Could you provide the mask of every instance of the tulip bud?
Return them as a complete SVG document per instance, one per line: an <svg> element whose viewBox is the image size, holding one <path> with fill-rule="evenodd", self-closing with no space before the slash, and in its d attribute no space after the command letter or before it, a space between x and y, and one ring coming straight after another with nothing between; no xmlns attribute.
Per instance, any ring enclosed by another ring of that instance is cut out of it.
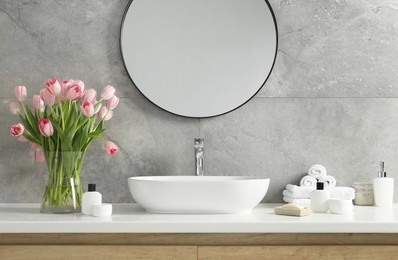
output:
<svg viewBox="0 0 398 260"><path fill-rule="evenodd" d="M20 136L22 135L24 131L24 127L21 123L17 123L17 124L12 125L11 130L11 135L15 137Z"/></svg>
<svg viewBox="0 0 398 260"><path fill-rule="evenodd" d="M54 131L51 121L47 119L39 119L38 122L39 130L42 135L46 137L51 136L52 136Z"/></svg>
<svg viewBox="0 0 398 260"><path fill-rule="evenodd" d="M32 106L34 110L41 110L39 111L44 112L45 107L44 102L39 95L34 95L33 98L33 102Z"/></svg>
<svg viewBox="0 0 398 260"><path fill-rule="evenodd" d="M94 115L94 105L91 103L87 101L84 101L80 107L81 111L86 117L90 117Z"/></svg>
<svg viewBox="0 0 398 260"><path fill-rule="evenodd" d="M27 90L25 86L19 86L15 87L14 93L17 100L20 101L20 102L25 100L27 96Z"/></svg>
<svg viewBox="0 0 398 260"><path fill-rule="evenodd" d="M115 109L119 102L119 98L115 95L113 95L113 97L107 100L106 101L106 107L110 110L111 110Z"/></svg>
<svg viewBox="0 0 398 260"><path fill-rule="evenodd" d="M83 92L82 88L81 87L77 85L74 85L69 88L68 89L66 93L66 98L68 98L70 100L76 100L80 98L82 96Z"/></svg>
<svg viewBox="0 0 398 260"><path fill-rule="evenodd" d="M45 104L50 105L54 105L55 101L55 96L52 94L46 89L42 89L41 91L40 89L40 97L44 102Z"/></svg>
<svg viewBox="0 0 398 260"><path fill-rule="evenodd" d="M112 98L115 93L115 89L112 86L108 85L104 87L101 93L101 98L104 100L108 100Z"/></svg>
<svg viewBox="0 0 398 260"><path fill-rule="evenodd" d="M85 90L82 96L83 101L87 101L91 103L93 103L93 102L96 98L96 91L94 89L90 88L90 89Z"/></svg>
<svg viewBox="0 0 398 260"><path fill-rule="evenodd" d="M59 79L57 78L50 78L45 82L45 86L48 91L52 94L56 96L59 96L61 93L61 83Z"/></svg>
<svg viewBox="0 0 398 260"><path fill-rule="evenodd" d="M77 100L83 95L84 89L84 84L82 81L78 80L72 80L72 79L68 81L64 81L62 88L62 95L70 100Z"/></svg>
<svg viewBox="0 0 398 260"><path fill-rule="evenodd" d="M114 156L117 152L118 151L118 147L112 142L110 141L106 141L104 145L104 148L107 154L111 155L109 156Z"/></svg>

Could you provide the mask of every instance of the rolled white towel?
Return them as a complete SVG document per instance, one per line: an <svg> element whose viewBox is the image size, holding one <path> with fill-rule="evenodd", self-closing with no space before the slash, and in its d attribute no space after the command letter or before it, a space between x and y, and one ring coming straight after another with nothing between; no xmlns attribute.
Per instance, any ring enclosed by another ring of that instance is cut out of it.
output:
<svg viewBox="0 0 398 260"><path fill-rule="evenodd" d="M325 167L321 165L317 164L311 167L308 172L308 175L313 177L317 179L318 179L327 175L327 172Z"/></svg>
<svg viewBox="0 0 398 260"><path fill-rule="evenodd" d="M335 186L337 187L333 187L327 188L330 194L330 198L341 199L349 200L353 200L355 197L355 189L351 188L353 187Z"/></svg>
<svg viewBox="0 0 398 260"><path fill-rule="evenodd" d="M316 178L312 176L307 175L303 177L300 181L300 186L312 187L316 188L317 179Z"/></svg>
<svg viewBox="0 0 398 260"><path fill-rule="evenodd" d="M333 176L329 175L321 177L317 180L320 182L323 182L324 183L324 187L325 189L329 187L335 187L336 185L336 180Z"/></svg>
<svg viewBox="0 0 398 260"><path fill-rule="evenodd" d="M315 187L301 186L294 185L290 184L288 184L287 183L286 188L283 192L283 195L286 196L293 198L309 198L311 192L315 190Z"/></svg>
<svg viewBox="0 0 398 260"><path fill-rule="evenodd" d="M311 206L311 200L309 199L296 199L284 196L283 199L285 202L293 204L298 206L302 206L306 208L310 208Z"/></svg>

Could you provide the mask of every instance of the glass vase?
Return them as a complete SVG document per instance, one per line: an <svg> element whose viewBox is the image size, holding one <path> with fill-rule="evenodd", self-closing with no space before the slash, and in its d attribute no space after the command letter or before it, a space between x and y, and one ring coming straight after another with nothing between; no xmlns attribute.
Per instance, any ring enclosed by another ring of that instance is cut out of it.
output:
<svg viewBox="0 0 398 260"><path fill-rule="evenodd" d="M48 182L42 200L40 212L45 213L74 213L81 212L82 188L80 182L80 173L84 158L84 153L80 152L44 152L49 176Z"/></svg>

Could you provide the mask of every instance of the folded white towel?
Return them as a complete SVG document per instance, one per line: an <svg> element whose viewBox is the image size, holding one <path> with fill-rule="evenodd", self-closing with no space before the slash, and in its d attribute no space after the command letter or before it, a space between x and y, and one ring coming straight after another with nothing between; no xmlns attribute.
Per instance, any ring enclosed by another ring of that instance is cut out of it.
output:
<svg viewBox="0 0 398 260"><path fill-rule="evenodd" d="M315 190L316 187L302 186L295 185L291 184L287 184L286 186L286 190L288 190L292 192L293 193L301 193L308 194L314 190Z"/></svg>
<svg viewBox="0 0 398 260"><path fill-rule="evenodd" d="M294 185L289 184L285 186L287 187L286 188L283 192L283 195L288 197L295 198L308 198L310 197L310 193L315 190L315 187L301 186Z"/></svg>
<svg viewBox="0 0 398 260"><path fill-rule="evenodd" d="M316 188L317 179L316 178L312 176L307 175L303 177L300 181L300 186L312 187Z"/></svg>
<svg viewBox="0 0 398 260"><path fill-rule="evenodd" d="M309 199L294 199L289 197L285 197L284 195L283 199L285 202L293 204L298 206L302 206L306 208L310 208L311 206L311 200Z"/></svg>
<svg viewBox="0 0 398 260"><path fill-rule="evenodd" d="M329 187L335 187L336 185L336 180L333 176L329 175L321 177L317 180L320 182L323 182L324 183L324 187L325 189Z"/></svg>
<svg viewBox="0 0 398 260"><path fill-rule="evenodd" d="M310 187L306 187L293 185L289 186L289 190L287 185L285 190L283 192L283 196L292 199L290 200L297 199L309 199L310 197L310 193L315 189ZM353 188L349 187L337 186L339 187L328 187L324 190L328 190L330 194L330 198L342 199L351 200L355 198L355 191ZM294 189L294 192L290 191ZM294 186L296 187L291 187Z"/></svg>
<svg viewBox="0 0 398 260"><path fill-rule="evenodd" d="M317 164L311 167L308 172L308 175L313 177L317 179L322 178L320 177L325 177L327 174L326 168L324 166Z"/></svg>

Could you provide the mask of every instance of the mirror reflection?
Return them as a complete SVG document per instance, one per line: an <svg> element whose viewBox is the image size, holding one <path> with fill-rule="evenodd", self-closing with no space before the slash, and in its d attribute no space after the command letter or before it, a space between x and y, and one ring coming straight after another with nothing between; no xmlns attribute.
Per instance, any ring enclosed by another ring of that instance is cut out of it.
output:
<svg viewBox="0 0 398 260"><path fill-rule="evenodd" d="M269 2L261 0L133 0L126 11L121 32L121 47L124 63L130 77L140 92L154 104L167 111L181 116L201 118L219 115L232 111L246 102L258 92L265 82L271 72L276 55L277 43L277 27Z"/></svg>

